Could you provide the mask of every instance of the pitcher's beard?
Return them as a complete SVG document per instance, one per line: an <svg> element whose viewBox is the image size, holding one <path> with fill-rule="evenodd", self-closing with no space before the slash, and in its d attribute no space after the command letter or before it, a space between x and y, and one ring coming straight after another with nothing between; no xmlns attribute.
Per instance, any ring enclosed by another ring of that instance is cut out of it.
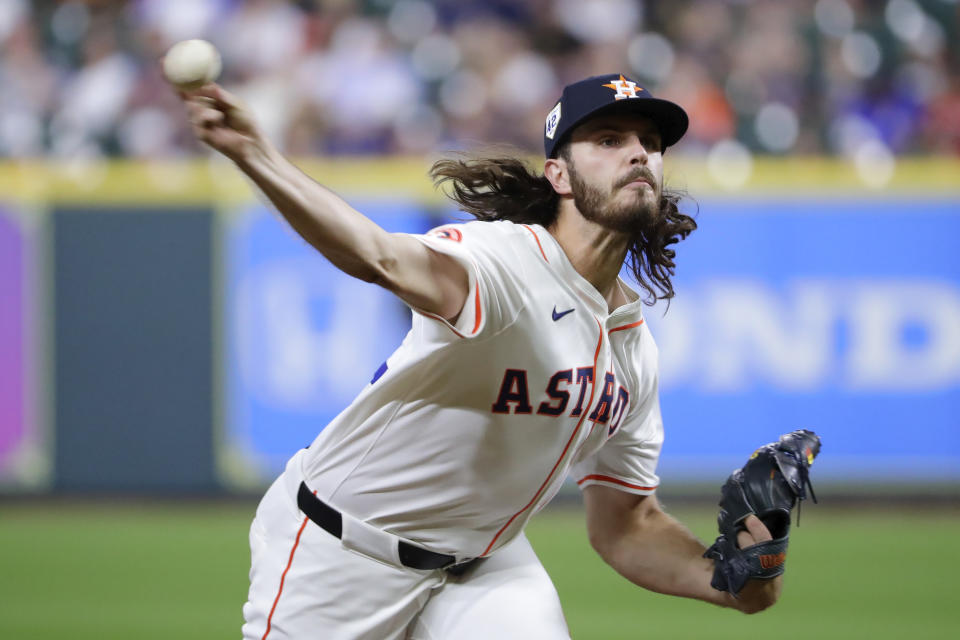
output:
<svg viewBox="0 0 960 640"><path fill-rule="evenodd" d="M634 236L640 235L647 229L656 225L660 215L659 198L648 199L645 189L635 191L636 199L632 202L616 203L611 192L605 193L599 188L586 183L574 169L570 173L571 188L575 204L578 210L585 219L612 230Z"/></svg>

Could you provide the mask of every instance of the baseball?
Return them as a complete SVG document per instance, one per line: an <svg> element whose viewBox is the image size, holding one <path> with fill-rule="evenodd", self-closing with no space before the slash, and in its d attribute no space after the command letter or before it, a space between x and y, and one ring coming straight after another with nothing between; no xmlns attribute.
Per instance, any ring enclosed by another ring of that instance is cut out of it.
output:
<svg viewBox="0 0 960 640"><path fill-rule="evenodd" d="M215 47L209 42L199 39L192 39L179 42L172 46L163 59L163 70L165 78L173 85L180 90L194 90L205 84L212 82L219 76L221 69L221 58Z"/></svg>

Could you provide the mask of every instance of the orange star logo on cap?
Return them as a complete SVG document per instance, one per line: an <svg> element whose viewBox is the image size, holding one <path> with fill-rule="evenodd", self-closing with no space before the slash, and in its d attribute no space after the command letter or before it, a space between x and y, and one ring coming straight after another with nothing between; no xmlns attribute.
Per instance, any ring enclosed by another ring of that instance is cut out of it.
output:
<svg viewBox="0 0 960 640"><path fill-rule="evenodd" d="M610 83L601 86L612 89L616 91L615 99L618 100L629 98L638 98L637 91L643 91L643 88L638 86L635 82L628 80L620 73L619 80L615 80Z"/></svg>

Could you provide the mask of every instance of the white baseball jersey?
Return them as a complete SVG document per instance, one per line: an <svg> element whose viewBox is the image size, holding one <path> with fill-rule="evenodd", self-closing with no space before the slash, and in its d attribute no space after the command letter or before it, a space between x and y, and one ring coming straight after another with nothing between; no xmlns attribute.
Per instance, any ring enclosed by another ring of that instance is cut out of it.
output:
<svg viewBox="0 0 960 640"><path fill-rule="evenodd" d="M412 329L358 397L324 429L301 458L303 479L322 500L364 522L437 551L464 558L490 554L516 536L531 516L552 498L571 469L579 485L601 484L640 494L651 493L659 483L655 471L663 434L657 391L657 350L643 317L640 298L631 290L633 301L609 313L601 294L575 270L556 241L543 227L505 222L474 222L440 227L416 239L462 263L470 276L467 301L455 324L414 309Z"/></svg>

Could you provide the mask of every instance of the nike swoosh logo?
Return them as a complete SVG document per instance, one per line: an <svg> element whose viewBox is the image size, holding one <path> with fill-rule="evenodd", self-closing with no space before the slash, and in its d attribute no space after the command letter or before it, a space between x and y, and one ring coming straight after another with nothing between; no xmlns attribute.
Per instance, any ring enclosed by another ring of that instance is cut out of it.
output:
<svg viewBox="0 0 960 640"><path fill-rule="evenodd" d="M566 315L573 312L576 309L574 308L557 313L556 306L553 307L552 315L553 321L557 321Z"/></svg>

